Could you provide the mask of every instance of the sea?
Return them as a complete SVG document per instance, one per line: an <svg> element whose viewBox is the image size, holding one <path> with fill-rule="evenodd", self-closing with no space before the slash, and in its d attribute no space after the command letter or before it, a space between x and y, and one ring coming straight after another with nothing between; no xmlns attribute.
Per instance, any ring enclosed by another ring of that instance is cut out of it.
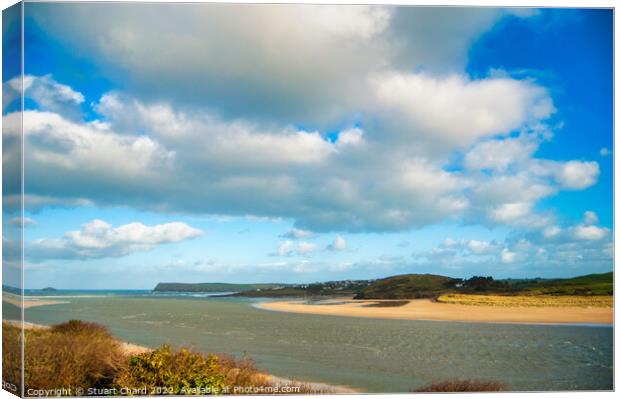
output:
<svg viewBox="0 0 620 399"><path fill-rule="evenodd" d="M222 293L156 293L149 291L32 291L26 291L27 300L56 300L63 303L25 309L25 321L48 325L74 319L98 322L108 327L115 336L124 341L151 347L169 344L175 347L186 347L199 351L230 354L254 359L259 369L279 377L344 386L368 393L387 393L410 392L423 385L450 379L475 379L500 381L513 391L588 390L613 390L613 327L609 325L548 325L473 323L465 322L392 320L288 313L263 310L257 305L270 299L253 299L217 296ZM19 314L13 306L3 302L4 317L15 317Z"/></svg>

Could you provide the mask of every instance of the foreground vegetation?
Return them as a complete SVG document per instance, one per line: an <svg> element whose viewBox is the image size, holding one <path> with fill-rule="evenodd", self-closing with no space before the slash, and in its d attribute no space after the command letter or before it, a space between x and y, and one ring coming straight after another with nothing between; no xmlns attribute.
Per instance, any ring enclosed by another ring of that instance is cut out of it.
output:
<svg viewBox="0 0 620 399"><path fill-rule="evenodd" d="M50 328L35 328L25 330L24 382L26 390L31 389L50 391L49 396L59 396L53 390L66 389L61 395L73 395L81 389L93 395L151 395L158 394L185 395L261 393L330 393L325 388L315 388L312 384L287 381L283 383L273 380L269 375L259 372L251 359L244 358L240 360L228 355L202 354L185 349L173 350L169 345L153 350L145 348L141 353L131 354L124 350L123 344L114 338L105 327L97 324L73 320ZM20 370L20 328L3 321L3 380L15 383L19 393Z"/></svg>
<svg viewBox="0 0 620 399"><path fill-rule="evenodd" d="M451 380L435 383L418 388L413 392L496 392L505 390L505 387L502 383L495 381L465 380L460 380Z"/></svg>

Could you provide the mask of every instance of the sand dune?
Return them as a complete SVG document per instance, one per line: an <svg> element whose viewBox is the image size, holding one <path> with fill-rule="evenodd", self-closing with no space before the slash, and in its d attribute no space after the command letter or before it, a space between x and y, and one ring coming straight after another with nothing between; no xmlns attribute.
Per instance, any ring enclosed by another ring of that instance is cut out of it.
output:
<svg viewBox="0 0 620 399"><path fill-rule="evenodd" d="M613 308L592 307L510 307L480 306L440 303L425 299L412 300L405 305L394 307L367 307L382 301L371 300L365 301L340 299L324 301L319 304L309 304L304 301L282 301L261 303L258 307L266 310L323 315L395 319L418 320L457 321L482 322L522 323L576 323L609 324L613 323Z"/></svg>

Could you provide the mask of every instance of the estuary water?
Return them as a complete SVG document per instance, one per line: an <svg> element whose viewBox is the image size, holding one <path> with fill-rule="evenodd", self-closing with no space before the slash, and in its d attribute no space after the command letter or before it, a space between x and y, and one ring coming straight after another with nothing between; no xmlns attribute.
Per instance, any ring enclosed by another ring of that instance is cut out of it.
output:
<svg viewBox="0 0 620 399"><path fill-rule="evenodd" d="M113 334L122 340L152 347L168 343L174 346L186 346L197 350L248 356L254 359L261 370L282 377L347 386L366 392L408 392L422 385L452 378L501 380L510 390L527 391L564 390L609 390L613 388L613 328L609 326L574 326L495 324L375 319L295 314L265 311L252 306L257 300L234 298L167 296L128 293L124 295L64 295L63 304L26 308L26 320L33 323L52 324L72 319L98 322L109 327Z"/></svg>

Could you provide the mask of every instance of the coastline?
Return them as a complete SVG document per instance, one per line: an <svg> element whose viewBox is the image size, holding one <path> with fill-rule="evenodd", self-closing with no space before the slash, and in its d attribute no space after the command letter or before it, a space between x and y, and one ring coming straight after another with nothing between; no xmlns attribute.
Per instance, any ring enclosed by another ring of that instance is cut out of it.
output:
<svg viewBox="0 0 620 399"><path fill-rule="evenodd" d="M387 300L371 300L333 299L324 301L318 304L309 304L303 300L296 300L265 302L255 304L256 308L272 311L318 315L409 320L445 321L462 322L497 323L574 325L576 324L591 325L613 325L613 307L532 307L467 305L435 302L428 299L415 299L402 306L392 307L368 307L368 305L391 301Z"/></svg>
<svg viewBox="0 0 620 399"><path fill-rule="evenodd" d="M17 307L22 307L26 309L39 306L43 306L67 303L66 301L52 300L41 300L28 298L27 300L25 297L22 303L20 296L11 293L3 292L2 300L7 302Z"/></svg>
<svg viewBox="0 0 620 399"><path fill-rule="evenodd" d="M318 392L322 392L332 394L357 394L364 392L348 386L338 385L334 385L322 382L304 381L276 376L268 373L259 373L276 386L295 386L302 385ZM138 355L153 350L153 348L148 347L132 343L121 341L117 340L124 355L129 356ZM49 329L50 326L28 322L24 322L23 326L25 330ZM3 322L13 325L20 328L22 323L18 320L3 320Z"/></svg>

